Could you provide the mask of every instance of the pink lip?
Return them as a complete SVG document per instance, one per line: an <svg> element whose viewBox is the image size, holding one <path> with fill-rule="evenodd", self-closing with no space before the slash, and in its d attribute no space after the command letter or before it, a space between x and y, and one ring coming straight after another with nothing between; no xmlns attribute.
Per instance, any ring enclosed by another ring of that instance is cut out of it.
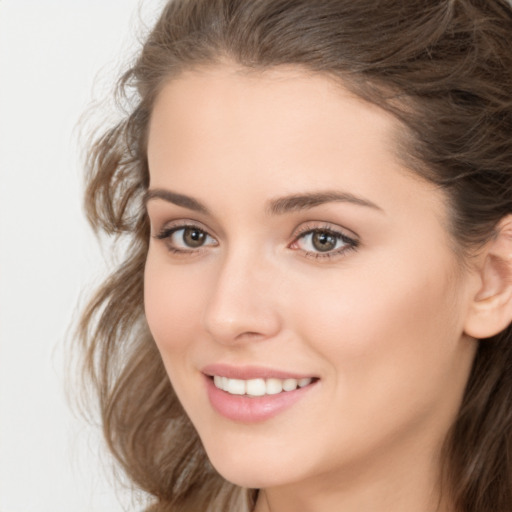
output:
<svg viewBox="0 0 512 512"><path fill-rule="evenodd" d="M284 411L306 396L317 385L317 380L302 388L273 395L268 395L256 397L250 397L246 395L232 395L216 387L211 376L218 375L230 378L237 378L246 380L256 378L275 378L284 379L289 378L300 379L306 376L259 367L235 367L224 365L209 365L203 369L207 395L214 410L221 415L233 421L244 423L252 423L261 422L272 418Z"/></svg>
<svg viewBox="0 0 512 512"><path fill-rule="evenodd" d="M206 375L211 376L217 375L229 378L246 380L260 378L266 379L269 378L286 379L291 378L299 380L303 378L314 377L313 375L307 374L299 374L281 370L277 370L258 366L234 366L218 363L220 364L211 364L204 367L200 370Z"/></svg>

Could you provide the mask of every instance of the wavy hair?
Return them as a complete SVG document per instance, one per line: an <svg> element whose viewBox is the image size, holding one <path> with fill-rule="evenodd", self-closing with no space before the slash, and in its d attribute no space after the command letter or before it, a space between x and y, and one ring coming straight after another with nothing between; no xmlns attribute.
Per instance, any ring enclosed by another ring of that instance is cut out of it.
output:
<svg viewBox="0 0 512 512"><path fill-rule="evenodd" d="M149 181L146 147L148 124L155 99L163 85L187 69L228 60L256 71L287 64L331 76L363 99L393 113L406 128L400 151L412 170L443 188L451 199L451 232L461 255L492 237L499 219L512 212L512 6L503 0L170 0L144 43L136 62L121 78L117 87L127 106L122 121L96 137L88 152L85 205L89 221L96 230L125 241L124 259L103 283L82 313L79 329L86 383L94 389L108 447L134 484L154 497L153 512L234 511L251 510L257 491L239 488L218 476L209 463L197 435L175 395L145 321L143 302L143 274L149 239L148 221L141 201ZM459 512L508 512L512 510L512 332L509 328L491 339L481 340L459 414L446 439L443 455L444 484Z"/></svg>

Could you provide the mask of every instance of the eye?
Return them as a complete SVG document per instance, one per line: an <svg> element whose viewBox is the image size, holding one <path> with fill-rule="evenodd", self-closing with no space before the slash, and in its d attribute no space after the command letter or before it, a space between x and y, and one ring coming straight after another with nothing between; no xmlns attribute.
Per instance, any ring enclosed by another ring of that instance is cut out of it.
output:
<svg viewBox="0 0 512 512"><path fill-rule="evenodd" d="M191 227L186 227L175 231L171 236L171 240L177 245L183 244L185 246L191 248L196 248L200 247L206 243L208 236L205 232L197 228Z"/></svg>
<svg viewBox="0 0 512 512"><path fill-rule="evenodd" d="M359 245L358 241L346 235L331 228L315 228L308 229L297 236L290 248L303 250L305 254L316 258L323 257L329 257L341 254L354 249Z"/></svg>
<svg viewBox="0 0 512 512"><path fill-rule="evenodd" d="M218 242L204 230L197 226L191 225L189 226L177 226L164 228L160 233L154 237L160 240L165 240L168 249L174 252L189 252L200 249L206 246L216 246Z"/></svg>

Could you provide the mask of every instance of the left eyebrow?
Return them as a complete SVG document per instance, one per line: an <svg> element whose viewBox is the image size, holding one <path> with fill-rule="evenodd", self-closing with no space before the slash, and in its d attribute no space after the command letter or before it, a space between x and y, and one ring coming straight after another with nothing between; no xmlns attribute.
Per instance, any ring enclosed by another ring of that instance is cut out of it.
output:
<svg viewBox="0 0 512 512"><path fill-rule="evenodd" d="M267 205L266 211L272 215L278 215L290 212L295 212L312 208L326 203L335 202L344 202L374 209L378 211L383 212L382 208L373 202L346 192L330 191L322 191L320 192L301 194L296 194L270 200Z"/></svg>

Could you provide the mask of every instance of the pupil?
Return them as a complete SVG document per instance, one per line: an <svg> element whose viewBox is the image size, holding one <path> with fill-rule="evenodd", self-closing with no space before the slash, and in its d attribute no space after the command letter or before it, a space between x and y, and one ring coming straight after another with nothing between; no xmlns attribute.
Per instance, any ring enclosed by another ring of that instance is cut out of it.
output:
<svg viewBox="0 0 512 512"><path fill-rule="evenodd" d="M329 251L335 248L336 244L336 237L331 234L327 232L317 232L313 234L312 243L316 250L323 252Z"/></svg>
<svg viewBox="0 0 512 512"><path fill-rule="evenodd" d="M183 235L183 239L186 245L190 247L200 247L204 242L205 237L205 233L197 229L193 228L185 228Z"/></svg>

